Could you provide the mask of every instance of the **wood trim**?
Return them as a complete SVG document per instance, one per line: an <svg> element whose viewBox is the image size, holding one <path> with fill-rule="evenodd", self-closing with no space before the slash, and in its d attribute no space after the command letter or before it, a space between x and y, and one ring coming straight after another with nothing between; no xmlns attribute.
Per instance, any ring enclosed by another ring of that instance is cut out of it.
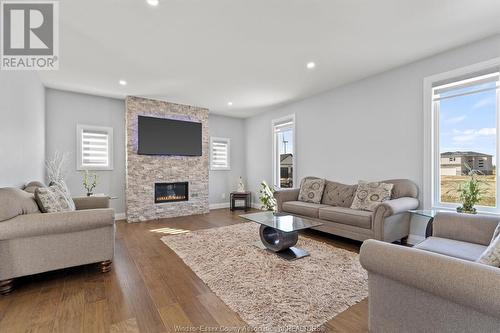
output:
<svg viewBox="0 0 500 333"><path fill-rule="evenodd" d="M107 273L107 272L111 271L111 267L112 261L110 260L105 260L107 261L100 262L99 265L100 269L102 273Z"/></svg>

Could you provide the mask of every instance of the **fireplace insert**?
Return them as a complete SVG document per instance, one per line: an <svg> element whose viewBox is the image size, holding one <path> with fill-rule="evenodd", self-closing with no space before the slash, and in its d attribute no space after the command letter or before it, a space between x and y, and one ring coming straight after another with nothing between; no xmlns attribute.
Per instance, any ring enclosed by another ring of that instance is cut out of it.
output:
<svg viewBox="0 0 500 333"><path fill-rule="evenodd" d="M177 202L180 201L189 201L189 189L188 182L175 182L173 183L155 183L155 203Z"/></svg>

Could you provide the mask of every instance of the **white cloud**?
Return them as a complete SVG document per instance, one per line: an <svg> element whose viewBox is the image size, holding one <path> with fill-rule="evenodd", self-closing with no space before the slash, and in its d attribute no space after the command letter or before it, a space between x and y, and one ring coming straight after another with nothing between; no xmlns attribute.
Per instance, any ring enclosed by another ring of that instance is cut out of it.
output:
<svg viewBox="0 0 500 333"><path fill-rule="evenodd" d="M446 122L457 124L455 123L459 123L466 119L466 116L464 115L459 115L461 116L452 117L446 120Z"/></svg>
<svg viewBox="0 0 500 333"><path fill-rule="evenodd" d="M480 129L469 129L462 131L454 130L454 134L457 134L453 137L453 141L456 143L467 143L473 141L479 137L494 136L496 135L496 128L482 128Z"/></svg>
<svg viewBox="0 0 500 333"><path fill-rule="evenodd" d="M489 136L496 135L496 128L482 128L476 132L482 136Z"/></svg>
<svg viewBox="0 0 500 333"><path fill-rule="evenodd" d="M473 105L473 109L477 109L485 107L494 105L495 103L495 97L493 96L488 96L490 97L486 97L480 100Z"/></svg>

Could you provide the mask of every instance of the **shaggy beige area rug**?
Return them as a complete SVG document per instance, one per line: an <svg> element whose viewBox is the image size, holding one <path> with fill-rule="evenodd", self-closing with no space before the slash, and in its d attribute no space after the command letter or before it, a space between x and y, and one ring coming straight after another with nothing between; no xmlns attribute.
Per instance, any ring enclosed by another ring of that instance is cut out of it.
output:
<svg viewBox="0 0 500 333"><path fill-rule="evenodd" d="M310 331L316 329L339 313L368 296L366 271L360 266L358 254L329 245L300 235L297 246L308 251L310 256L294 261L287 261L268 251L257 248L254 244L259 240L259 225L255 223L242 223L235 225L218 228L201 230L188 233L162 237L162 241L177 253L190 268L234 311L246 322L257 331L273 332L278 331Z"/></svg>

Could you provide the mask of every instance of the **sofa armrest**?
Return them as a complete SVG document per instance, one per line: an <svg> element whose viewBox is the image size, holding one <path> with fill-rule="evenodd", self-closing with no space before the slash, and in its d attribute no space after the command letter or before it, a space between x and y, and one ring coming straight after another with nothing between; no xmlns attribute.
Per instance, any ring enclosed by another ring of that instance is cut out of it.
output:
<svg viewBox="0 0 500 333"><path fill-rule="evenodd" d="M489 245L491 241L494 231L500 221L500 217L487 215L482 215L464 214L452 212L440 212L433 218L433 236L437 237L446 238L462 241L485 245Z"/></svg>
<svg viewBox="0 0 500 333"><path fill-rule="evenodd" d="M377 207L375 211L375 215L379 215L383 217L387 217L393 215L402 213L406 213L408 210L415 209L420 205L418 199L410 197L403 197L400 198L389 200L383 202Z"/></svg>
<svg viewBox="0 0 500 333"><path fill-rule="evenodd" d="M109 197L105 196L92 196L88 197L74 197L73 200L75 204L76 210L98 209L105 208L109 208Z"/></svg>
<svg viewBox="0 0 500 333"><path fill-rule="evenodd" d="M368 240L363 243L360 252L360 263L370 273L377 274L411 287L413 287L462 305L467 306L495 317L499 317L500 311L500 269L494 267L455 258L422 250L405 247L373 240Z"/></svg>
<svg viewBox="0 0 500 333"><path fill-rule="evenodd" d="M96 209L67 212L53 213L42 213L21 215L9 220L0 222L0 240L5 240L55 234L67 233L100 228L108 226L114 226L114 210L109 208L107 209Z"/></svg>
<svg viewBox="0 0 500 333"><path fill-rule="evenodd" d="M280 189L275 191L274 194L274 198L276 199L277 203L277 208L280 213L282 210L282 205L284 202L291 201L297 201L298 199L299 194L300 190L299 188L295 188L293 189Z"/></svg>
<svg viewBox="0 0 500 333"><path fill-rule="evenodd" d="M397 199L389 200L385 201L376 207L375 212L374 210L372 221L373 225L372 227L374 231L376 239L384 239L385 229L385 219L392 216L400 214L410 214L406 211L417 208L419 205L418 199L410 197L402 197ZM409 221L409 215L407 219L404 218L398 219L402 221L405 220ZM393 241L393 239L389 241Z"/></svg>

